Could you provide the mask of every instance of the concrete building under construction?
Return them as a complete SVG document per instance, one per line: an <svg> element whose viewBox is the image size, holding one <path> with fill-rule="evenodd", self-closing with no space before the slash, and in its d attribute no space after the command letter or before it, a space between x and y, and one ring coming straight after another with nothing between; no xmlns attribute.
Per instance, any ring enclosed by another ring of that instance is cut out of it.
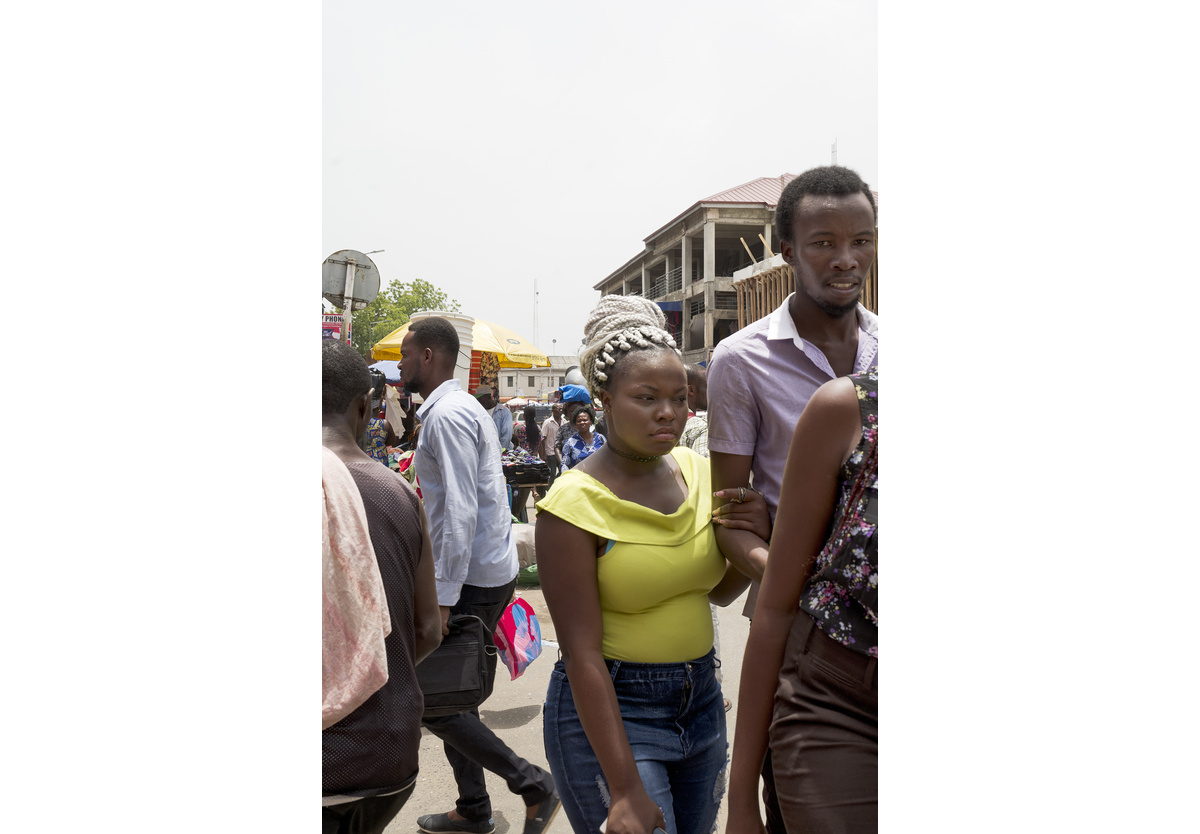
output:
<svg viewBox="0 0 1200 834"><path fill-rule="evenodd" d="M775 177L763 177L700 200L644 239L644 250L594 286L603 294L641 295L658 303L666 313L670 329L683 350L685 362L707 362L710 351L720 340L737 329L737 297L733 285L733 273L762 259L771 248L775 206L783 187L795 177L793 173Z"/></svg>

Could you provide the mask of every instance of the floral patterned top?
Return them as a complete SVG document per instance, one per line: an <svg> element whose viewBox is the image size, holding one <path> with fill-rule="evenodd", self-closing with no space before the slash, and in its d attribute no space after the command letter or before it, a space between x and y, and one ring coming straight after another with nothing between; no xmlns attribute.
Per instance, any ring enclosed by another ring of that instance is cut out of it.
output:
<svg viewBox="0 0 1200 834"><path fill-rule="evenodd" d="M515 422L514 430L516 439L517 446L526 450L536 457L541 438L539 428L539 437L535 440L528 435L528 428L522 417Z"/></svg>
<svg viewBox="0 0 1200 834"><path fill-rule="evenodd" d="M860 442L843 466L840 482L840 493L829 535L801 595L800 608L815 619L819 628L831 638L855 651L878 658L878 627L877 614L878 580L877 551L878 499L877 495L878 367L874 366L863 373L851 375L858 397L863 426Z"/></svg>
<svg viewBox="0 0 1200 834"><path fill-rule="evenodd" d="M386 444L387 430L387 424L385 420L377 418L371 418L368 423L366 448L364 450L369 456L383 464L388 466L388 456Z"/></svg>

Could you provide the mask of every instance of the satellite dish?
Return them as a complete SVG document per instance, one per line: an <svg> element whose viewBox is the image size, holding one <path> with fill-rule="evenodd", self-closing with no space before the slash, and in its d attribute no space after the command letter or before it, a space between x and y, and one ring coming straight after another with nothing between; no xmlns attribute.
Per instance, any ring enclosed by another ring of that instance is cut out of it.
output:
<svg viewBox="0 0 1200 834"><path fill-rule="evenodd" d="M348 260L353 258L356 262L352 293L352 310L361 310L374 300L378 294L380 286L380 275L378 269L369 256L356 250L340 250L326 258L322 266L322 297L339 307L345 309L347 305L344 296L346 284L346 269Z"/></svg>

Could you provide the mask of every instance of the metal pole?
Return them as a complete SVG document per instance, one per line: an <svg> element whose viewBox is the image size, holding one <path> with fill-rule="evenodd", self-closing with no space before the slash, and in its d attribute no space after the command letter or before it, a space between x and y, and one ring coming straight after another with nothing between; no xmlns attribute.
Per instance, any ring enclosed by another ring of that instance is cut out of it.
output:
<svg viewBox="0 0 1200 834"><path fill-rule="evenodd" d="M356 259L347 257L346 270L346 279L344 293L344 307L341 338L349 343L353 301L354 280L356 265Z"/></svg>

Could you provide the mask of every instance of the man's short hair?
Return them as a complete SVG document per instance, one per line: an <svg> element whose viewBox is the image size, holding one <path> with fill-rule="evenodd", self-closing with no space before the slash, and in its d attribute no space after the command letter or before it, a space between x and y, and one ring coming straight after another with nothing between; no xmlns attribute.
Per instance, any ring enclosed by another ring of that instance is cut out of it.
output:
<svg viewBox="0 0 1200 834"><path fill-rule="evenodd" d="M861 193L867 196L877 226L877 208L873 193L855 171L841 166L823 166L808 170L795 178L783 189L776 210L775 229L778 240L792 241L794 219L796 208L805 195L845 196Z"/></svg>
<svg viewBox="0 0 1200 834"><path fill-rule="evenodd" d="M420 319L412 323L408 332L413 335L419 350L432 349L434 353L448 358L452 361L456 360L460 349L460 342L457 332L454 327L447 319L440 317L429 317Z"/></svg>
<svg viewBox="0 0 1200 834"><path fill-rule="evenodd" d="M365 359L346 343L339 340L322 340L322 415L342 414L353 401L367 392L372 386L372 378Z"/></svg>
<svg viewBox="0 0 1200 834"><path fill-rule="evenodd" d="M692 363L686 364L686 380L688 385L696 385L700 382L706 379L706 368Z"/></svg>

